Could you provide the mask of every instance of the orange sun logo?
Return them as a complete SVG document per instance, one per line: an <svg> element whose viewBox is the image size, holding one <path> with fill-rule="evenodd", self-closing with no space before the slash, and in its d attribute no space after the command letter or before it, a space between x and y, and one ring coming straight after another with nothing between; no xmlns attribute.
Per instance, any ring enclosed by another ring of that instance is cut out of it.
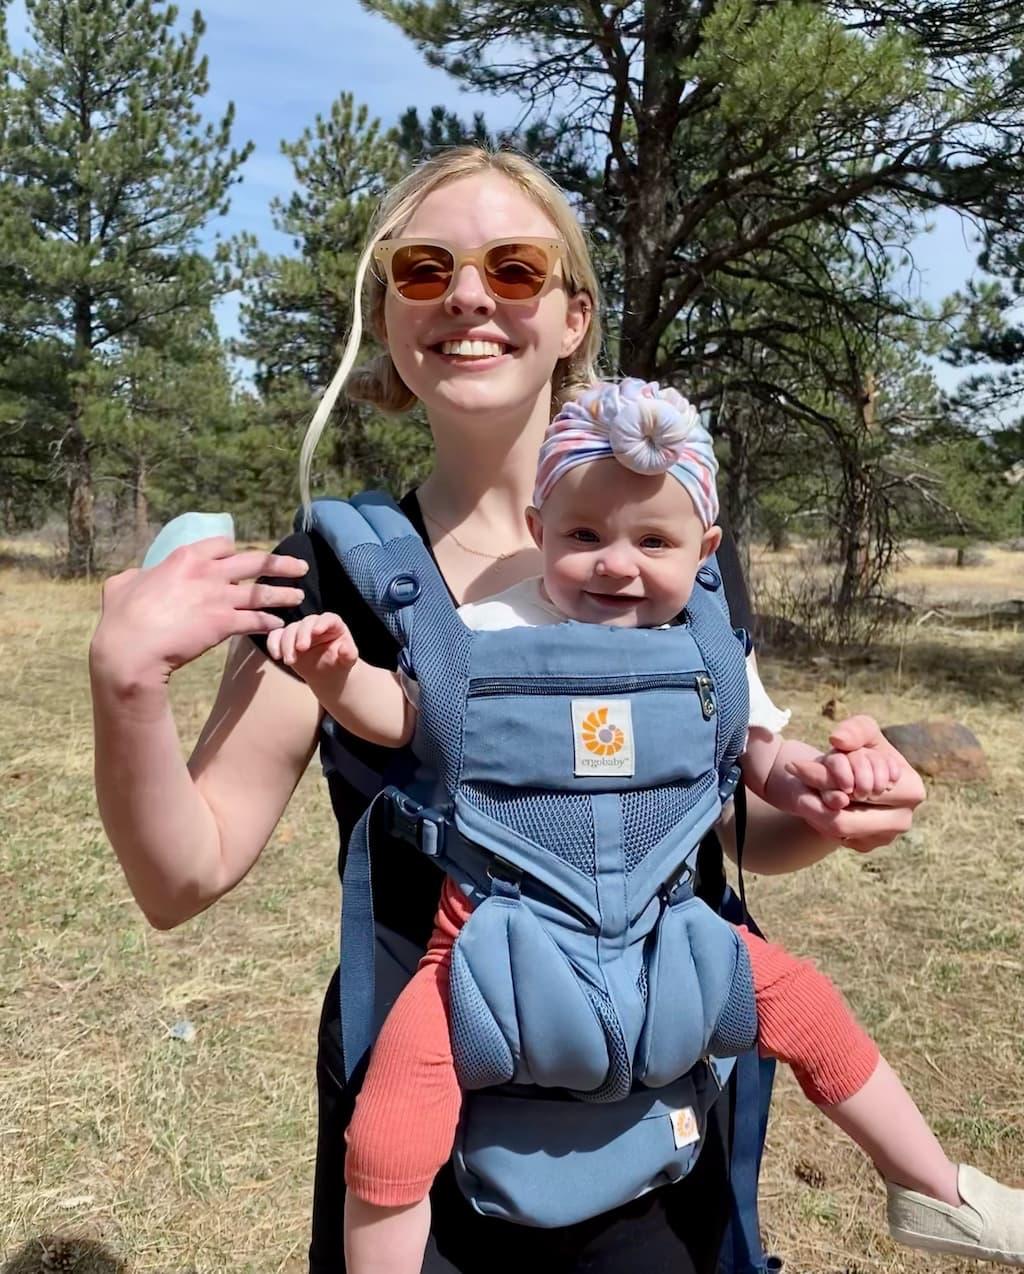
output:
<svg viewBox="0 0 1024 1274"><path fill-rule="evenodd" d="M602 707L589 713L584 719L581 726L581 738L587 750L599 756L613 756L621 750L625 742L625 735L619 727L608 722L608 707Z"/></svg>

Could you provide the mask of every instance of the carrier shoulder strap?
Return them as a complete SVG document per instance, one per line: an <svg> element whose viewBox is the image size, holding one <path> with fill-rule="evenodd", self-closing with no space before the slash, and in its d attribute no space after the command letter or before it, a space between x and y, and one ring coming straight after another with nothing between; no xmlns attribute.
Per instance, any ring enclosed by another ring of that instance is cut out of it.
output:
<svg viewBox="0 0 1024 1274"><path fill-rule="evenodd" d="M430 553L414 526L391 498L383 492L366 492L351 500L323 499L313 502L309 521L298 522L319 533L334 553L353 585L400 645L399 661L408 673L416 669L412 648L418 644L428 677L420 707L421 715L434 711L432 699L448 697L450 678L466 660L450 658L452 649L465 650L471 638ZM375 1010L375 952L370 843L378 836L398 833L403 807L399 791L385 786L373 799L351 835L343 874L340 953L341 1037L346 1080L362 1064L373 1042ZM445 756L425 758L436 771L446 768ZM428 820L412 819L418 834L431 825Z"/></svg>
<svg viewBox="0 0 1024 1274"><path fill-rule="evenodd" d="M325 498L312 502L308 524L304 523L301 509L295 522L318 532L331 548L356 589L403 649L411 646L415 617L429 608L434 623L457 619L454 603L428 549L411 522L387 492L366 491L348 500Z"/></svg>

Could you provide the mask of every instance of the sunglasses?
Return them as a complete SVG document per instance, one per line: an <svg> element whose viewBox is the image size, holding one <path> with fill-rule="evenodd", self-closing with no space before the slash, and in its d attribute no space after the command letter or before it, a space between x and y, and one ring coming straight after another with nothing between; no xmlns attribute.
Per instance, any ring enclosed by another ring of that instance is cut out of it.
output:
<svg viewBox="0 0 1024 1274"><path fill-rule="evenodd" d="M384 239L373 248L373 259L385 273L387 283L396 297L407 304L430 304L444 300L453 290L463 265L471 263L477 268L486 290L493 299L508 304L528 304L540 296L547 286L562 255L563 245L559 240L521 237L493 240L474 249L464 250L443 241L428 242L412 239Z"/></svg>

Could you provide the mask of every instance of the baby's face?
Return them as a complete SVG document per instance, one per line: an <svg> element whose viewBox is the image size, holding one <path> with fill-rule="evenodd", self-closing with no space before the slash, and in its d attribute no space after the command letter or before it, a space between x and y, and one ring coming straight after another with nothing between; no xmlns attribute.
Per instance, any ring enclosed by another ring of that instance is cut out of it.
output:
<svg viewBox="0 0 1024 1274"><path fill-rule="evenodd" d="M529 511L530 526L543 555L545 589L551 601L570 618L584 622L631 627L653 627L672 621L688 602L699 565L717 547L721 536L717 527L705 532L686 489L671 475L646 476L633 473L612 457L573 467L557 482L540 511Z"/></svg>

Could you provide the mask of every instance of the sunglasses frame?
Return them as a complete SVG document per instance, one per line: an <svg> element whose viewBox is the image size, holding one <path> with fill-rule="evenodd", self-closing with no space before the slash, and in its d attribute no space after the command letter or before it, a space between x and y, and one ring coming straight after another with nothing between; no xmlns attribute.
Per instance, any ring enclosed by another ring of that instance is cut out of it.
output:
<svg viewBox="0 0 1024 1274"><path fill-rule="evenodd" d="M443 239L411 238L383 239L374 246L372 255L375 263L384 270L385 278L375 275L402 304L416 306L435 305L445 302L456 286L463 266L469 262L476 267L484 288L492 299L503 305L533 305L548 289L554 276L556 267L563 259L565 246L562 240L519 235L493 239L473 249L463 249ZM492 289L484 263L488 252L497 247L511 244L522 244L538 248L544 252L547 263L547 272L542 286L534 295L519 299L502 297ZM444 293L437 298L423 300L407 298L399 290L393 275L393 257L399 249L413 246L439 248L449 253L453 261L451 277Z"/></svg>

